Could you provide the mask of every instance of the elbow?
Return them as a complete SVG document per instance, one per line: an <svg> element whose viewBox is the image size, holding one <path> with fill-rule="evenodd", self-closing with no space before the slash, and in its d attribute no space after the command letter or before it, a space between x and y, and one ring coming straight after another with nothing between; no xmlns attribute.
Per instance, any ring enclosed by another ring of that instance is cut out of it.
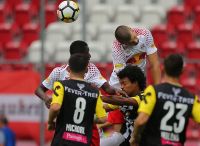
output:
<svg viewBox="0 0 200 146"><path fill-rule="evenodd" d="M52 104L50 108L51 111L55 112L59 112L61 107L59 104Z"/></svg>
<svg viewBox="0 0 200 146"><path fill-rule="evenodd" d="M98 124L102 124L106 122L107 118L108 117L103 117L98 119Z"/></svg>

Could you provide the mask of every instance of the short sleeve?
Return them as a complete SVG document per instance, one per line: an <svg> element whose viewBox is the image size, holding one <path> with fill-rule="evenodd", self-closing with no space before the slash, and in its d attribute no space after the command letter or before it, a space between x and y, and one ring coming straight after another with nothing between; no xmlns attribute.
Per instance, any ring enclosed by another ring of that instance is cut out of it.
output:
<svg viewBox="0 0 200 146"><path fill-rule="evenodd" d="M198 101L198 97L196 96L195 95L195 99L192 109L192 118L193 118L195 122L200 123L200 112L199 114L200 110L200 101Z"/></svg>
<svg viewBox="0 0 200 146"><path fill-rule="evenodd" d="M53 89L53 85L55 81L59 80L60 76L59 68L57 68L53 69L53 70L49 75L42 83L47 89L52 90Z"/></svg>
<svg viewBox="0 0 200 146"><path fill-rule="evenodd" d="M53 92L52 99L52 103L50 104L56 104L54 103L61 105L62 105L63 100L64 96L64 88L62 84L58 81L56 81L55 83L54 81Z"/></svg>
<svg viewBox="0 0 200 146"><path fill-rule="evenodd" d="M123 69L126 65L126 58L124 52L124 51L121 44L120 44L117 40L113 42L112 49L112 58L113 62L114 70L116 73Z"/></svg>
<svg viewBox="0 0 200 146"><path fill-rule="evenodd" d="M148 29L145 29L146 32L145 33L146 38L145 45L146 43L146 47L147 51L146 49L147 55L148 55L152 54L156 52L157 52L157 48L154 43L153 37L151 33Z"/></svg>
<svg viewBox="0 0 200 146"><path fill-rule="evenodd" d="M96 116L99 118L106 117L107 115L105 109L103 107L103 103L100 97L100 94L97 99L96 110Z"/></svg>
<svg viewBox="0 0 200 146"><path fill-rule="evenodd" d="M154 89L153 86L149 86L145 89L144 94L145 98L142 100L139 106L138 112L143 112L149 115L150 116L152 114L154 107L156 103L156 94Z"/></svg>
<svg viewBox="0 0 200 146"><path fill-rule="evenodd" d="M88 67L88 71L85 78L86 81L95 85L97 88L101 88L102 85L106 82L107 82L105 78L103 77L98 69L94 64L90 63Z"/></svg>

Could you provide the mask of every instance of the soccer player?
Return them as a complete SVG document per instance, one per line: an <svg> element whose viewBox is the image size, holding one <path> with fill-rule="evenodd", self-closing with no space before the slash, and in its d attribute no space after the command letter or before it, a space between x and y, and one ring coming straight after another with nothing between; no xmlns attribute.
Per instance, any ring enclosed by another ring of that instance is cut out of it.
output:
<svg viewBox="0 0 200 146"><path fill-rule="evenodd" d="M70 80L58 81L54 82L53 91L53 95L52 102L50 108L48 122L48 130L52 130L56 129L52 142L51 146L90 146L91 142L92 134L92 129L93 121L97 123L102 123L106 121L106 113L103 107L103 103L100 97L100 94L98 89L87 82L84 79L85 72L87 72L87 68L89 61L89 57L84 55L77 54L70 56L69 63L69 69L70 75L69 73ZM96 116L94 120L94 114L96 110ZM54 124L56 119L56 125Z"/></svg>
<svg viewBox="0 0 200 146"><path fill-rule="evenodd" d="M151 85L146 88L144 93L146 98L141 102L138 110L139 114L135 122L132 142L131 143L132 146L159 146L163 145L178 146L183 146L186 139L186 128L188 124L190 116L196 123L200 123L200 118L199 114L200 108L200 102L197 96L191 93L181 86L179 82L179 78L183 70L183 59L181 55L177 54L173 54L168 56L164 61L164 71L165 73L164 78L164 82L160 84L153 86Z"/></svg>
<svg viewBox="0 0 200 146"><path fill-rule="evenodd" d="M36 90L35 93L38 97L44 101L47 107L49 107L51 102L51 98L48 97L45 93L46 91L54 89L53 88L53 83L58 80L64 80L69 79L68 65L62 65L64 66L54 68L53 70L50 74L42 83ZM84 78L87 82L91 83L97 87L102 89L109 94L111 94L111 95L116 93L115 91L108 83L103 77L98 69L93 63L89 63L87 70L87 71L85 74ZM91 57L89 52L89 48L87 43L83 41L79 40L72 42L70 46L70 55L77 54L83 54L87 56ZM97 128L95 123L94 127L93 132L92 146L99 146L99 136Z"/></svg>
<svg viewBox="0 0 200 146"><path fill-rule="evenodd" d="M120 88L119 79L118 81L117 73L122 69L128 64L136 65L140 67L145 74L146 62L146 57L149 61L150 69L151 69L151 73L153 77L154 84L160 83L161 75L159 62L159 58L157 53L157 49L154 43L153 38L150 31L144 28L131 28L127 26L121 25L116 28L115 32L115 36L116 40L113 43L112 52L113 62L114 68L110 78L109 84L117 88Z"/></svg>
<svg viewBox="0 0 200 146"><path fill-rule="evenodd" d="M119 107L118 105L117 107L118 108L123 112L125 121L120 130L120 132L114 132L112 136L105 138L100 139L100 146L128 146L130 145L129 141L133 130L133 122L137 115L137 109L142 99L142 91L143 91L145 87L146 81L144 74L140 68L136 66L128 65L118 73L119 80L121 85L122 89L123 90L128 94L129 98L113 96L109 96L109 98L104 96L102 96L103 101L109 103L119 105L122 105ZM115 106L108 105L104 107L107 109L113 108L117 108Z"/></svg>

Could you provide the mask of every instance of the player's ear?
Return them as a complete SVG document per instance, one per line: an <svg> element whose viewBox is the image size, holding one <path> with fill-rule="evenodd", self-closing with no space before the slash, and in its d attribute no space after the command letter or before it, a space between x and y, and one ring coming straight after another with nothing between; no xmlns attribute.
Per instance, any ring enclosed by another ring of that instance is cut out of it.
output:
<svg viewBox="0 0 200 146"><path fill-rule="evenodd" d="M69 65L66 69L70 74L71 71Z"/></svg>

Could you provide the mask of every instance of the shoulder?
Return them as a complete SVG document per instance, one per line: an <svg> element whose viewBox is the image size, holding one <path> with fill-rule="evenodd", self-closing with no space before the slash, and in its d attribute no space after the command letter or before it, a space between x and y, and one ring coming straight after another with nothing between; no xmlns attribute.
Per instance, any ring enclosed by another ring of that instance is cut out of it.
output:
<svg viewBox="0 0 200 146"><path fill-rule="evenodd" d="M122 45L119 41L115 40L114 40L112 45L112 49L115 50L119 49L123 46Z"/></svg>
<svg viewBox="0 0 200 146"><path fill-rule="evenodd" d="M135 27L137 28L132 28L132 30L138 35L142 35L147 36L152 33L146 28L142 27Z"/></svg>
<svg viewBox="0 0 200 146"><path fill-rule="evenodd" d="M99 71L99 70L96 66L95 64L91 63L89 63L88 68L88 72L90 72L90 73L94 71Z"/></svg>
<svg viewBox="0 0 200 146"><path fill-rule="evenodd" d="M64 71L66 71L66 69L68 65L61 65L63 66L55 67L52 72L53 73L60 73Z"/></svg>

